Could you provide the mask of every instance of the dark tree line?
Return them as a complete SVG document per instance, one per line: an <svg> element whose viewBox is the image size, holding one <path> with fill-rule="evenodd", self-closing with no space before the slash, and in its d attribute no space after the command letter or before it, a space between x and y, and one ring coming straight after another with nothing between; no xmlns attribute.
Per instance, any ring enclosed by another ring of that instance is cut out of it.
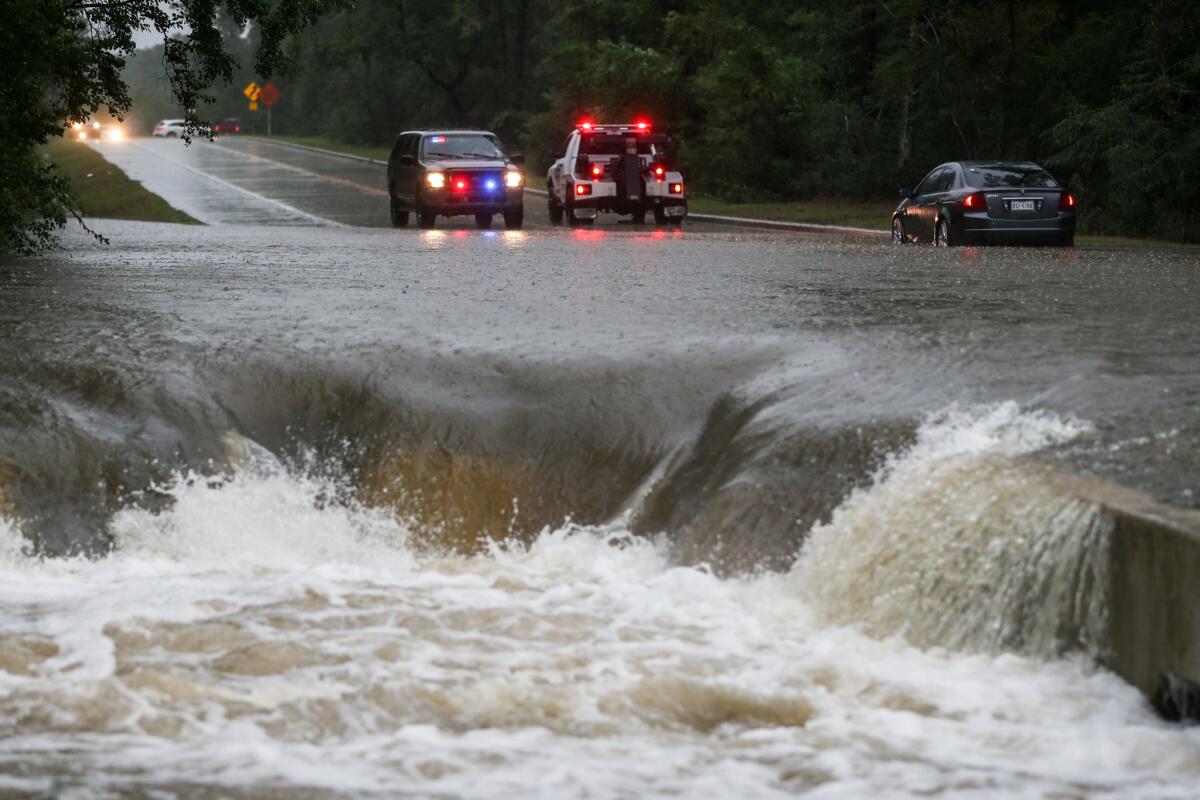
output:
<svg viewBox="0 0 1200 800"><path fill-rule="evenodd" d="M180 98L197 99L207 79L229 80L196 108L201 117L239 116L262 129L261 114L247 112L241 86L269 76L263 65L292 64L276 81L285 96L273 111L276 132L330 136L352 143L386 145L405 127L458 125L490 128L528 155L535 169L580 115L616 120L644 114L677 136L680 162L694 188L732 199L889 198L941 161L957 158L1029 159L1045 163L1081 197L1086 230L1200 240L1200 23L1189 0L795 0L364 0L313 21L336 0L250 0L221 4L185 0L181 6L207 15L185 59L176 43L138 52L122 72L142 123L182 113ZM0 0L24 9L29 18L5 14L3 32L18 38L46 28L44 16L66 7L63 41L35 32L32 36L52 51L84 36L78 5L58 6L64 0ZM138 0L131 5L157 26L152 14L173 6ZM186 85L163 79L164 60L173 70L191 66ZM122 85L88 94L125 103ZM100 7L127 8L122 0L95 0ZM43 133L64 121L42 116ZM123 28L113 41L118 50L129 44ZM234 60L204 60L216 48ZM71 115L88 105L71 101Z"/></svg>
<svg viewBox="0 0 1200 800"><path fill-rule="evenodd" d="M559 0L360 0L353 9L330 16L288 44L295 68L279 83L288 95L275 112L281 130L386 145L402 128L426 125L467 125L491 128L538 162L581 114L616 120L643 113L679 136L681 162L696 188L733 199L838 197L888 198L940 161L956 158L1025 158L1045 163L1083 197L1086 228L1200 240L1200 22L1186 0L863 0Z"/></svg>

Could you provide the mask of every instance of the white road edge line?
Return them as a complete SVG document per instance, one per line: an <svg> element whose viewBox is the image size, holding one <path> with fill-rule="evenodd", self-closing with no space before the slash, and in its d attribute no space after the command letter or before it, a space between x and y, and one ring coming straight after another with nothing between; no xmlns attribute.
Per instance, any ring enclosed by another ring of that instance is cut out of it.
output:
<svg viewBox="0 0 1200 800"><path fill-rule="evenodd" d="M703 222L789 231L814 233L847 234L866 236L890 236L889 231L847 226L840 226L816 223L804 223L741 217L728 215L703 214L689 212L688 218ZM277 145L356 161L386 166L386 161L326 149L312 146L280 141L262 137L247 137ZM539 196L547 196L546 190L533 189L527 186L524 192Z"/></svg>
<svg viewBox="0 0 1200 800"><path fill-rule="evenodd" d="M281 201L261 195L244 188L178 160L170 158L149 148L135 142L130 142L128 143L152 155L223 186L245 194L253 198L278 207L323 226L348 227L343 223L309 213Z"/></svg>

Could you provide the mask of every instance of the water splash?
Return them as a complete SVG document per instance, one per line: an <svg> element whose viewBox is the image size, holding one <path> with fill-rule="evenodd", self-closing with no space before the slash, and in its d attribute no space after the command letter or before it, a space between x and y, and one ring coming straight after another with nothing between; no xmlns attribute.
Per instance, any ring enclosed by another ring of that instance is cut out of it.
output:
<svg viewBox="0 0 1200 800"><path fill-rule="evenodd" d="M1106 623L1101 591L1106 579L1109 520L1094 502L1082 498L1070 479L1022 455L1075 439L1091 430L1089 424L1043 411L1024 412L1013 402L971 409L954 407L929 417L918 431L914 446L889 460L871 487L855 492L825 525L815 528L792 573L804 593L830 622L856 624L876 636L899 634L916 644L995 652L1012 651L1048 656L1079 648L1099 655Z"/></svg>

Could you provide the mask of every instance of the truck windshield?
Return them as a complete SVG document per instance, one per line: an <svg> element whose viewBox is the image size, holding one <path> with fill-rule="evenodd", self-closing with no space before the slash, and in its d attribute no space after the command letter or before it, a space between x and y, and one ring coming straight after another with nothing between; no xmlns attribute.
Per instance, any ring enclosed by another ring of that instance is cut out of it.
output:
<svg viewBox="0 0 1200 800"><path fill-rule="evenodd" d="M422 143L422 155L427 157L442 158L480 158L499 159L505 157L497 141L493 138L484 134L446 134L425 136Z"/></svg>

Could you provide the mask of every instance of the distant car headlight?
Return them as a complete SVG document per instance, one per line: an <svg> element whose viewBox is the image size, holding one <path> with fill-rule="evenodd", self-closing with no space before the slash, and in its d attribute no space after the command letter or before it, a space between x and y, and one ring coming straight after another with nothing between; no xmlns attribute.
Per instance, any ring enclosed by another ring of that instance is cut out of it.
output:
<svg viewBox="0 0 1200 800"><path fill-rule="evenodd" d="M78 133L78 140L86 140L88 136L87 132L84 130L80 130Z"/></svg>
<svg viewBox="0 0 1200 800"><path fill-rule="evenodd" d="M509 188L519 188L523 183L523 175L521 172L514 170L510 170L506 172L505 179L505 185Z"/></svg>
<svg viewBox="0 0 1200 800"><path fill-rule="evenodd" d="M440 189L445 187L445 174L441 172L430 172L426 174L426 182L429 188Z"/></svg>
<svg viewBox="0 0 1200 800"><path fill-rule="evenodd" d="M119 141L123 139L124 135L122 130L118 128L114 128L109 132L108 137L110 140Z"/></svg>

